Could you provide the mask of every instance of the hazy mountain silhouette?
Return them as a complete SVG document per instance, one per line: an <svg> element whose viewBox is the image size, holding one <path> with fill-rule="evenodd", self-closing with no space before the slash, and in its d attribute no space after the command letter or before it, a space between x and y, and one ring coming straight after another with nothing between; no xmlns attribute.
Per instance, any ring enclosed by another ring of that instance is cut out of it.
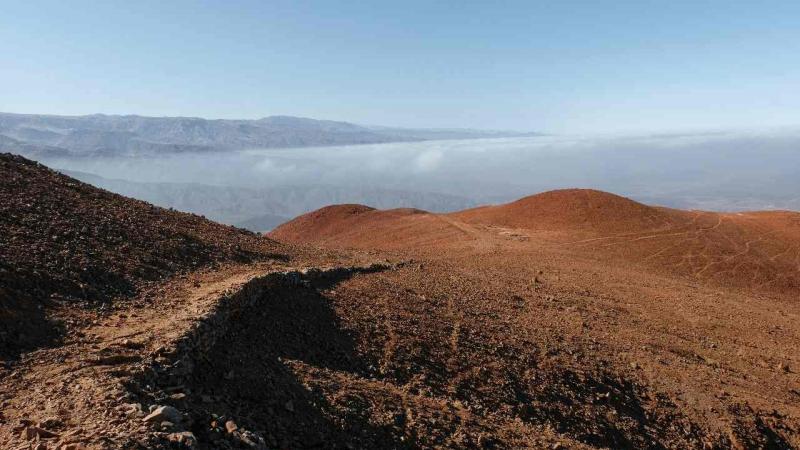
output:
<svg viewBox="0 0 800 450"><path fill-rule="evenodd" d="M42 147L20 149L22 153L37 156L60 156L65 152L75 155L126 155L135 156L140 155L262 148L281 148L381 143L444 139L467 139L526 135L516 132L465 130L434 130L360 126L352 123L285 116L273 116L255 120L212 120L188 117L147 117L132 115L119 116L98 114L85 116L65 116L0 113L0 137L12 139L16 142Z"/></svg>

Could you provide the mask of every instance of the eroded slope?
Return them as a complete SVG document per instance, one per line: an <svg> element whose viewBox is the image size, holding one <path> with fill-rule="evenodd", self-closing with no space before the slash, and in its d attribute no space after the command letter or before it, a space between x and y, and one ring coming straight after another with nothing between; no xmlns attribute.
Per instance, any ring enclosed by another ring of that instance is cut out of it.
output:
<svg viewBox="0 0 800 450"><path fill-rule="evenodd" d="M228 262L243 263L284 257L281 245L244 230L218 224L194 215L167 210L92 187L19 156L0 154L0 334L0 356L12 356L21 349L30 349L58 336L58 325L44 317L47 310L57 307L67 308L132 296L146 283L165 279L177 273Z"/></svg>

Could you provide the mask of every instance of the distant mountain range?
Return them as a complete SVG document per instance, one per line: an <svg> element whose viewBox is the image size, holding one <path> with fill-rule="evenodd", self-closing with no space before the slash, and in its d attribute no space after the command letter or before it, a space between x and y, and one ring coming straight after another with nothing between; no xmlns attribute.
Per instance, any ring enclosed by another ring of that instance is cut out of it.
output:
<svg viewBox="0 0 800 450"><path fill-rule="evenodd" d="M37 157L87 156L140 156L162 154L207 152L264 148L284 148L381 143L449 139L468 139L527 136L537 134L508 131L488 131L464 129L411 129L357 125L352 123L285 116L273 116L255 120L213 120L185 117L147 117L132 115L121 116L113 115L64 116L0 113L0 149Z"/></svg>

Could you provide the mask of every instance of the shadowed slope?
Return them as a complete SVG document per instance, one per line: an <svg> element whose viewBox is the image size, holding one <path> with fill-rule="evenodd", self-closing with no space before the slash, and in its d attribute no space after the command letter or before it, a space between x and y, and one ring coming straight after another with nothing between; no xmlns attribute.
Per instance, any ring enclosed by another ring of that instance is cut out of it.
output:
<svg viewBox="0 0 800 450"><path fill-rule="evenodd" d="M54 302L66 305L82 302L104 301L134 294L143 282L160 280L176 273L227 261L244 262L274 257L281 245L249 232L209 221L199 216L167 210L92 187L19 156L0 154L0 330L3 334L1 354L7 354L19 348L36 345L49 333L51 326L45 324L42 307Z"/></svg>

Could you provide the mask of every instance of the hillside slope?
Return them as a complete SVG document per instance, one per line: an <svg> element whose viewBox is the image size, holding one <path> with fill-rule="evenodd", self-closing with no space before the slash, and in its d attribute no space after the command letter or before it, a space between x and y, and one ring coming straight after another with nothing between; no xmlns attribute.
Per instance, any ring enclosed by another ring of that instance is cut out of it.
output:
<svg viewBox="0 0 800 450"><path fill-rule="evenodd" d="M0 299L0 326L4 337L2 350L3 354L34 345L46 337L49 327L44 324L41 308L51 303L79 303L109 301L117 297L133 295L143 283L163 279L179 272L193 270L223 262L249 262L272 258L282 251L281 245L247 231L214 223L194 215L167 210L92 187L18 156L0 153Z"/></svg>
<svg viewBox="0 0 800 450"><path fill-rule="evenodd" d="M656 208L600 191L564 190L535 195L508 204L443 215L373 210L355 205L333 206L297 218L272 231L271 238L329 248L363 248L412 261L408 269L347 284L331 293L361 337L361 345L383 356L380 368L392 378L443 397L458 399L470 411L507 411L496 417L515 417L521 429L550 428L584 446L612 448L797 448L800 444L800 408L796 407L800 384L800 329L797 299L800 292L800 212L717 213ZM514 448L514 434L503 426L492 434L505 447Z"/></svg>
<svg viewBox="0 0 800 450"><path fill-rule="evenodd" d="M676 220L664 210L648 206L617 195L589 189L565 189L552 191L530 196L504 205L480 207L457 213L454 217L466 222L477 223L514 228L522 228L536 230L567 231L589 231L597 233L612 233L635 232L672 226Z"/></svg>
<svg viewBox="0 0 800 450"><path fill-rule="evenodd" d="M5 326L13 315L33 324L15 335L16 358L0 363L0 442L11 448L163 449L308 448L366 449L431 448L553 449L558 448L795 448L800 446L800 325L796 289L754 284L744 273L766 273L769 258L781 271L797 253L780 243L797 245L795 212L730 215L653 209L608 194L592 193L594 201L626 212L586 209L584 200L559 200L576 210L553 208L544 216L522 207L526 217L498 224L408 209L382 211L358 205L332 206L299 218L277 229L272 236L313 245L283 244L194 216L165 210L95 189L19 157L0 157L2 214L2 311ZM725 282L680 272L684 266L642 260L643 247L658 243L658 256L705 245L702 253L683 255L687 262L721 255L735 247L734 262L760 262L735 268ZM30 350L19 345L22 336L45 332L50 326L62 337ZM663 213L670 223L644 219Z"/></svg>
<svg viewBox="0 0 800 450"><path fill-rule="evenodd" d="M590 190L560 190L534 195L505 205L480 207L450 214L403 215L390 211L372 211L362 214L344 216L332 213L340 207L328 207L299 217L275 229L270 236L283 241L314 243L336 247L399 249L410 246L429 250L439 246L508 247L538 249L544 247L638 267L644 270L682 276L720 284L773 292L795 293L800 287L800 213L781 211L726 213L677 210L644 205L616 195Z"/></svg>

